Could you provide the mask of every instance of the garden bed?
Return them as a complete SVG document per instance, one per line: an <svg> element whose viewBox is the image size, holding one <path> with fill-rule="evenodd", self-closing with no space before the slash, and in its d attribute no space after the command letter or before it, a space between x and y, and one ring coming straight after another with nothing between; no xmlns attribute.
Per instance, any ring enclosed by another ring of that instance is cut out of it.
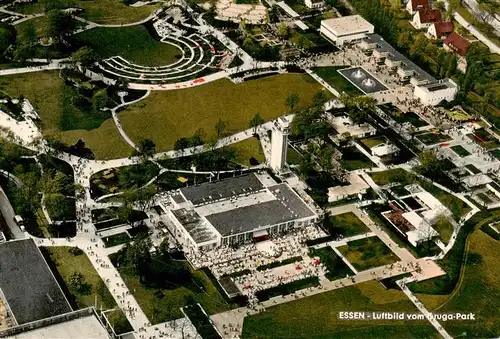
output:
<svg viewBox="0 0 500 339"><path fill-rule="evenodd" d="M265 301L277 296L284 295L288 295L295 292L306 288L313 287L320 285L319 278L317 277L311 277L299 280L298 280L285 284L279 285L275 287L269 289L258 291L254 294L260 302Z"/></svg>

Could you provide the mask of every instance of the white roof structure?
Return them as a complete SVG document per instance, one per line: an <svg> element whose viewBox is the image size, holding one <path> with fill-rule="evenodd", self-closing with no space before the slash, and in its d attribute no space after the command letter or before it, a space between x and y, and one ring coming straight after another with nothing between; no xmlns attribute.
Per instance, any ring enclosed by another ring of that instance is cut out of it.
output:
<svg viewBox="0 0 500 339"><path fill-rule="evenodd" d="M467 185L469 187L474 187L484 185L489 183L493 181L489 176L483 173L478 173L480 174L472 175L468 176L462 179L463 183Z"/></svg>
<svg viewBox="0 0 500 339"><path fill-rule="evenodd" d="M372 154L380 157L392 154L400 150L399 149L398 147L391 143L383 143L371 148Z"/></svg>
<svg viewBox="0 0 500 339"><path fill-rule="evenodd" d="M367 123L359 125L353 124L349 117L345 116L329 116L329 121L332 127L340 134L347 132L354 137L362 136L376 132L376 129L374 127Z"/></svg>
<svg viewBox="0 0 500 339"><path fill-rule="evenodd" d="M360 15L351 15L337 18L333 18L325 20L322 20L322 25L326 27L338 36L350 35L359 33L363 33L368 31L373 32L374 26L366 20Z"/></svg>
<svg viewBox="0 0 500 339"><path fill-rule="evenodd" d="M304 30L304 31L309 29L309 28L304 22L300 20L296 20L295 22L294 20L294 24L301 29Z"/></svg>
<svg viewBox="0 0 500 339"><path fill-rule="evenodd" d="M413 211L407 212L401 215L415 228L406 233L408 241L413 245L417 246L419 242L428 241L439 234L432 228L428 222L423 219L420 215Z"/></svg>
<svg viewBox="0 0 500 339"><path fill-rule="evenodd" d="M357 194L364 193L370 186L358 175L354 173L349 173L347 179L350 184L346 186L340 186L330 187L328 190L328 201L331 202L339 200L343 198Z"/></svg>
<svg viewBox="0 0 500 339"><path fill-rule="evenodd" d="M289 6L283 1L278 2L276 4L280 7L288 14L293 18L300 18L300 15L296 12Z"/></svg>

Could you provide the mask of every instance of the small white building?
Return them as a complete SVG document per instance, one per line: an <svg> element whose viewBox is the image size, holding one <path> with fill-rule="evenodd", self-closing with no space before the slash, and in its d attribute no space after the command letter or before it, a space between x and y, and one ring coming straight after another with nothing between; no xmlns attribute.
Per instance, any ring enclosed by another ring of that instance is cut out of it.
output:
<svg viewBox="0 0 500 339"><path fill-rule="evenodd" d="M372 136L376 134L376 129L371 125L367 123L361 124L359 125L353 124L350 118L346 116L333 116L329 115L328 121L333 128L337 131L339 139L342 139L344 134L348 132L350 136L354 138L364 138L368 136Z"/></svg>
<svg viewBox="0 0 500 339"><path fill-rule="evenodd" d="M444 101L450 102L454 100L459 90L459 86L452 80L447 78L434 82L422 85L415 86L414 92L414 96L419 99L424 105L429 106L435 106Z"/></svg>
<svg viewBox="0 0 500 339"><path fill-rule="evenodd" d="M388 155L395 154L399 152L399 148L391 142L388 141L386 142L378 145L370 149L373 156L383 157Z"/></svg>
<svg viewBox="0 0 500 339"><path fill-rule="evenodd" d="M439 235L431 226L430 224L417 213L415 211L411 211L402 214L403 218L405 218L412 227L411 229L406 232L406 236L408 240L413 246L417 246L422 243L431 240Z"/></svg>
<svg viewBox="0 0 500 339"><path fill-rule="evenodd" d="M349 42L363 39L368 34L374 33L374 26L362 17L359 15L352 15L343 17L328 19L321 21L320 33L330 40L338 46L342 46L345 42Z"/></svg>
<svg viewBox="0 0 500 339"><path fill-rule="evenodd" d="M359 196L365 194L370 187L358 174L352 173L348 173L347 179L350 185L344 186L337 186L328 188L328 202L332 202L351 197L357 195Z"/></svg>
<svg viewBox="0 0 500 339"><path fill-rule="evenodd" d="M428 28L427 32L427 36L428 36L434 39L443 39L450 35L453 31L453 23L450 21L441 21L443 22L438 22L434 23Z"/></svg>
<svg viewBox="0 0 500 339"><path fill-rule="evenodd" d="M324 1L325 0L305 0L304 2L307 7L311 9L318 9L323 8L325 4Z"/></svg>

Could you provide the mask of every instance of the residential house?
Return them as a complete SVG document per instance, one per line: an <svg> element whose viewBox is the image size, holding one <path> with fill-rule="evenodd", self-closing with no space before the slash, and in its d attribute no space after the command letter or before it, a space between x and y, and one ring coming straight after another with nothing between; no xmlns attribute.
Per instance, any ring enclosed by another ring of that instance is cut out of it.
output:
<svg viewBox="0 0 500 339"><path fill-rule="evenodd" d="M443 44L445 50L452 51L456 53L458 57L457 64L457 69L462 72L465 73L467 67L466 56L471 44L469 41L457 33L453 32L446 38Z"/></svg>
<svg viewBox="0 0 500 339"><path fill-rule="evenodd" d="M441 22L442 18L441 12L440 10L428 9L423 9L425 10L420 10L416 12L414 16L412 21L410 23L417 29L428 29L432 24L437 22Z"/></svg>
<svg viewBox="0 0 500 339"><path fill-rule="evenodd" d="M453 31L453 23L450 21L442 21L440 22L436 22L430 25L430 26L427 31L427 35L432 38L435 39L444 39L450 35Z"/></svg>
<svg viewBox="0 0 500 339"><path fill-rule="evenodd" d="M430 8L428 0L411 0L409 1L408 2L406 8L409 13L413 15L414 14L418 11L421 10L428 9Z"/></svg>

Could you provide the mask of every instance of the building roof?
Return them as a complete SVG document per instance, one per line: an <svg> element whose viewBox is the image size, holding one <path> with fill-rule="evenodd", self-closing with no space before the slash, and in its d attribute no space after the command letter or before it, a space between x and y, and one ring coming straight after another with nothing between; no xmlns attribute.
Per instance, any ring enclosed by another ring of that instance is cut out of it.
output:
<svg viewBox="0 0 500 339"><path fill-rule="evenodd" d="M388 142L374 146L376 147L371 147L371 152L375 155L381 157L392 154L399 151L398 147L392 143Z"/></svg>
<svg viewBox="0 0 500 339"><path fill-rule="evenodd" d="M105 328L101 324L95 315L89 315L82 317L30 330L21 332L11 336L8 335L6 338L19 339L31 339L35 338L40 339L65 339L69 338L76 339L86 339L90 338L95 339L108 339L109 335Z"/></svg>
<svg viewBox="0 0 500 339"><path fill-rule="evenodd" d="M418 243L422 241L426 241L431 239L433 237L437 236L438 234L431 226L428 222L423 219L419 214L414 211L406 212L401 215L414 227L406 233L408 240L412 243Z"/></svg>
<svg viewBox="0 0 500 339"><path fill-rule="evenodd" d="M377 43L377 50L384 50L389 52L391 59L400 60L404 63L405 67L413 70L414 72L422 77L424 77L430 82L434 82L437 80L417 65L403 55L399 52L392 46L383 39L380 35L376 34L368 34L365 39L369 42Z"/></svg>
<svg viewBox="0 0 500 339"><path fill-rule="evenodd" d="M216 239L216 234L214 234L213 230L200 216L196 211L191 209L189 210L183 208L176 210L171 210L174 216L189 234L194 241L199 244L206 242L211 241Z"/></svg>
<svg viewBox="0 0 500 339"><path fill-rule="evenodd" d="M418 10L418 17L420 21L420 23L427 23L438 22L442 20L442 18L441 11L433 9L426 9L422 10Z"/></svg>
<svg viewBox="0 0 500 339"><path fill-rule="evenodd" d="M410 0L410 3L412 11L415 11L423 9L428 9L429 7L429 1L427 0Z"/></svg>
<svg viewBox="0 0 500 339"><path fill-rule="evenodd" d="M32 239L21 240L11 241L0 244L0 287L11 310L18 324L22 324L73 311L40 251Z"/></svg>
<svg viewBox="0 0 500 339"><path fill-rule="evenodd" d="M353 34L369 31L373 31L374 26L366 20L360 15L352 15L336 18L327 19L321 21L321 25L327 28L333 32L337 36Z"/></svg>
<svg viewBox="0 0 500 339"><path fill-rule="evenodd" d="M353 124L351 120L348 116L335 116L328 114L328 120L331 126L337 131L340 136L347 131L351 136L355 137L364 135L376 132L376 129L371 125L367 123L359 124Z"/></svg>
<svg viewBox="0 0 500 339"><path fill-rule="evenodd" d="M315 213L307 206L287 184L278 184L278 185L267 187L276 199L260 203L245 206L206 216L207 219L218 232L223 236L248 232L272 225L304 218L314 217Z"/></svg>
<svg viewBox="0 0 500 339"><path fill-rule="evenodd" d="M228 199L235 196L259 191L264 189L264 187L260 180L253 174L241 176L203 184L180 189L184 197L195 205L205 204L211 202L224 199Z"/></svg>
<svg viewBox="0 0 500 339"><path fill-rule="evenodd" d="M435 29L437 39L438 38L440 38L453 32L453 23L450 21L442 21L438 22L435 22L433 25Z"/></svg>
<svg viewBox="0 0 500 339"><path fill-rule="evenodd" d="M465 57L470 47L470 42L460 35L455 32L453 32L445 39L444 44L461 56Z"/></svg>

